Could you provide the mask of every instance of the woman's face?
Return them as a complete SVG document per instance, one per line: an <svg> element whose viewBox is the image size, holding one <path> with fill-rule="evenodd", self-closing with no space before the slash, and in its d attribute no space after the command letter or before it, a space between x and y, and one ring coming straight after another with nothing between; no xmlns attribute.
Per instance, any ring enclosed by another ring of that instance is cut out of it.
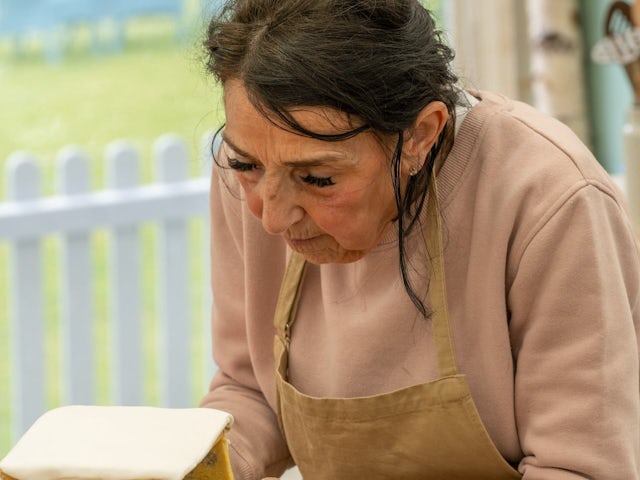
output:
<svg viewBox="0 0 640 480"><path fill-rule="evenodd" d="M253 107L240 81L226 81L224 98L226 114L222 161L234 170L245 193L248 206L268 233L282 236L291 248L313 263L346 263L356 261L375 248L384 232L396 216L396 209L390 171L389 156L372 132L366 131L346 140L335 142L322 141L288 132L271 123ZM313 132L330 134L341 133L360 126L350 124L347 116L332 109L313 107L301 109L294 114L297 121Z"/></svg>

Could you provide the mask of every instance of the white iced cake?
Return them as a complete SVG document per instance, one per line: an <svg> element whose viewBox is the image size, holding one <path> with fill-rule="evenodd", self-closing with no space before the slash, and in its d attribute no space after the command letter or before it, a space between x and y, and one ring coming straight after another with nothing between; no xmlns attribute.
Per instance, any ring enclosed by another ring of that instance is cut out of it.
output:
<svg viewBox="0 0 640 480"><path fill-rule="evenodd" d="M0 479L5 480L225 480L232 479L225 434L232 424L232 415L222 411L205 408L176 409L145 407L68 406L51 410L38 419L0 463Z"/></svg>

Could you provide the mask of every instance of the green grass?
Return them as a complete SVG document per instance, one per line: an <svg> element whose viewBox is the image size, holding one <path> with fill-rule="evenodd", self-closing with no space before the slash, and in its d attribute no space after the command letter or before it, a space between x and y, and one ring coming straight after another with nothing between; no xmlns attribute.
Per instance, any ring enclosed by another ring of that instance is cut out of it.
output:
<svg viewBox="0 0 640 480"><path fill-rule="evenodd" d="M218 88L204 71L196 34L184 43L175 42L173 23L163 19L146 19L132 24L128 31L129 42L122 53L93 56L88 47L86 30L74 31L70 48L61 65L49 66L42 57L38 40L32 42L21 56L16 57L7 43L0 43L0 202L8 197L4 164L11 153L18 150L26 150L36 155L43 170L43 195L55 194L54 160L61 147L72 144L85 148L92 160L91 180L93 189L105 188L103 154L110 141L128 138L139 150L142 157L142 183L153 181L151 151L153 142L161 133L176 133L186 141L191 155L190 171L194 176L203 169L198 154L202 135L220 124L223 117ZM58 239L50 238L44 244L45 335L47 408L55 407L62 401L60 372L61 354L59 340ZM108 346L109 332L106 320L108 314L106 249L108 241L105 232L100 232L92 238L95 275L93 298L95 313L97 403L108 403ZM11 413L9 383L10 328L8 319L10 283L8 278L9 254L7 245L0 243L0 386L0 457L8 450L10 443L8 428ZM148 333L157 327L156 292L153 280L156 243L153 230L145 225L142 231L144 249L143 264L143 327ZM157 403L158 356L153 335L145 335L144 364L147 381L144 386L145 403ZM195 339L202 333L201 289L193 289L191 301L194 309L188 315ZM203 226L195 223L190 225L191 251L203 252L200 235ZM203 261L196 256L190 260L190 274L197 282L203 275ZM202 343L194 340L193 353L202 358ZM207 386L193 385L194 397Z"/></svg>
<svg viewBox="0 0 640 480"><path fill-rule="evenodd" d="M107 144L113 139L124 138L132 140L147 155L154 139L162 133L175 132L184 138L195 153L201 134L219 124L221 113L217 88L204 72L195 41L182 45L175 43L171 26L157 20L156 25L160 29L155 38L145 35L135 41L121 54L91 57L86 47L70 52L62 65L55 67L47 65L41 57L31 54L17 60L8 58L8 51L0 61L0 164L14 150L27 150L39 156L46 171L44 189L47 194L53 191L53 177L51 172L55 155L61 147L71 143L85 148L96 161L92 180L95 187L102 187L103 169L100 159ZM150 172L147 161L142 174L146 182L150 179ZM0 198L5 196L4 181L0 191ZM194 171L200 167L194 162Z"/></svg>

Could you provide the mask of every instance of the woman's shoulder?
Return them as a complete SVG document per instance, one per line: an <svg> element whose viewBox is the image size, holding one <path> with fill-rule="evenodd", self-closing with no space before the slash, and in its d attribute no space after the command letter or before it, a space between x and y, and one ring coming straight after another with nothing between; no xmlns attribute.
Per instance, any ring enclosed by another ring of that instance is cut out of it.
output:
<svg viewBox="0 0 640 480"><path fill-rule="evenodd" d="M609 175L600 165L586 146L567 126L530 106L493 93L473 92L480 100L465 117L453 148L442 169L443 183L449 187L448 195L442 203L450 226L464 229L477 238L485 238L496 249L500 244L514 261L545 225L551 225L550 220L554 218L567 219L555 234L563 236L563 229L581 230L587 227L580 219L585 215L610 224L629 225L624 196Z"/></svg>
<svg viewBox="0 0 640 480"><path fill-rule="evenodd" d="M447 161L443 170L444 176L451 175L443 182L451 184L451 191L464 188L479 189L498 202L508 199L511 204L534 202L539 205L554 203L568 192L586 187L592 187L609 196L618 204L624 204L623 196L613 180L599 163L586 145L568 126L527 104L491 92L473 92L480 100L466 116Z"/></svg>
<svg viewBox="0 0 640 480"><path fill-rule="evenodd" d="M507 170L511 167L519 172L517 176L526 177L529 173L533 178L540 179L540 174L546 172L553 175L558 183L582 181L601 183L604 189L613 188L613 182L582 139L564 123L524 102L513 100L501 95L489 92L479 92L481 100L476 111L478 119L476 123L483 124L478 153L487 155L487 167L492 159L496 162L494 168ZM502 154L503 158L499 159L490 152Z"/></svg>

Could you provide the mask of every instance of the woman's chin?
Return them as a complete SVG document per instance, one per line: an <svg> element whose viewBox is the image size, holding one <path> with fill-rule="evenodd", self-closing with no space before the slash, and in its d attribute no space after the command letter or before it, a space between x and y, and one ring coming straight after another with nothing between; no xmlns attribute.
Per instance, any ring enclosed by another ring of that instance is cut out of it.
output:
<svg viewBox="0 0 640 480"><path fill-rule="evenodd" d="M333 238L326 235L319 235L319 236L304 240L296 240L286 239L290 248L304 257L306 261L315 264L342 263L349 263L354 262L362 258L366 253L361 250L347 250L340 246Z"/></svg>
<svg viewBox="0 0 640 480"><path fill-rule="evenodd" d="M359 260L366 254L361 251L343 251L330 251L304 252L298 252L304 257L306 261L317 265L334 263L337 264L342 264L351 263Z"/></svg>

